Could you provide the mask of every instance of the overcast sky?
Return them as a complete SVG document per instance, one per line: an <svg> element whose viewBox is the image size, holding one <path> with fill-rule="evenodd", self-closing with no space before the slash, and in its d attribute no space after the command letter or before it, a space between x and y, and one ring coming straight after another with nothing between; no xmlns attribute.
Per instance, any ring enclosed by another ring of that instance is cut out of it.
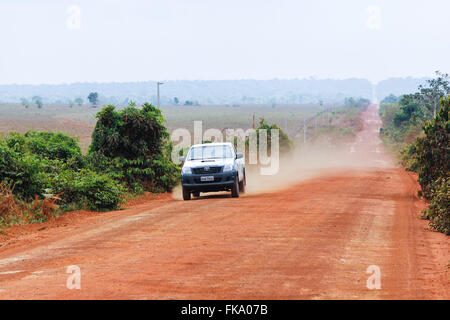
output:
<svg viewBox="0 0 450 320"><path fill-rule="evenodd" d="M59 83L93 81L103 82L190 79L244 79L334 78L363 77L375 81L394 76L431 76L435 70L450 72L450 1L446 0L372 0L173 0L0 0L0 84L19 83Z"/></svg>

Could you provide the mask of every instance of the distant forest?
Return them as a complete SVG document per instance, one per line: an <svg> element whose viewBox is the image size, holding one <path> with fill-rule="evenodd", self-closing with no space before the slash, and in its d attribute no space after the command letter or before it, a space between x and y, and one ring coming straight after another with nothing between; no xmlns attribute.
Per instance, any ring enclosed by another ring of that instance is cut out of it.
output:
<svg viewBox="0 0 450 320"><path fill-rule="evenodd" d="M339 80L329 79L310 79L296 80L281 80L277 79L269 80L187 80L165 81L161 88L161 105L187 105L260 104L291 104L314 103L341 103L348 97L373 99L373 86L369 80L355 78ZM148 101L155 104L157 100L156 91L156 82L149 81L147 82L108 83L80 83L49 85L0 85L0 103L19 103L25 99L30 100L34 97L40 97L43 103L72 103L77 100L87 104L89 102L87 98L91 92L98 92L98 103L103 104L125 105L132 101L139 103ZM392 78L379 82L376 87L376 97L380 100L392 93L397 96L413 92L419 85L424 83L427 78Z"/></svg>

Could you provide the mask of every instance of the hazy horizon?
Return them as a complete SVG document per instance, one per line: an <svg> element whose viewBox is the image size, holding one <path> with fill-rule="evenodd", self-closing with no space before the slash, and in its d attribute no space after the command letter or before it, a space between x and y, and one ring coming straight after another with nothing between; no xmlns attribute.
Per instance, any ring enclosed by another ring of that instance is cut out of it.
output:
<svg viewBox="0 0 450 320"><path fill-rule="evenodd" d="M82 81L66 82L44 83L0 83L0 86L61 86L65 85L88 84L119 84L142 83L156 83L157 81L168 82L210 82L243 81L311 81L328 81L326 80L334 81L357 80L366 80L375 85L376 85L382 82L394 79L406 79L421 80L432 79L434 72L430 76L416 77L412 76L398 77L390 77L382 79L378 81L372 81L369 79L361 77L333 78L329 77L321 78L314 77L292 78L276 78L278 77L263 79L247 78L225 79L153 79L143 80L113 81Z"/></svg>
<svg viewBox="0 0 450 320"><path fill-rule="evenodd" d="M0 37L3 48L0 52L0 85L19 84L121 83L166 80L201 80L346 79L357 78L377 82L390 78L415 78L432 77L436 69L447 73L450 69L448 34L450 22L446 15L450 10L450 3L443 1L385 1L348 0L344 2L324 0L314 2L286 0L244 1L197 0L139 1L100 0L24 1L1 0L0 9Z"/></svg>

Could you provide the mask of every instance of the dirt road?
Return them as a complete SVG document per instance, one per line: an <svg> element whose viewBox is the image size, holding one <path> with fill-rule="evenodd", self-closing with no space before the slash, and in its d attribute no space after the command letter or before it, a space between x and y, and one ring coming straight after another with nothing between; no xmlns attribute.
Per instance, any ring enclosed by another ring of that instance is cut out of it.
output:
<svg viewBox="0 0 450 320"><path fill-rule="evenodd" d="M353 144L348 146L348 161L355 164L352 168L332 169L318 177L299 182L286 189L270 193L252 194L236 199L223 195L202 198L186 202L166 197L125 210L90 217L70 224L23 235L15 242L0 249L0 298L13 299L80 299L226 299L358 299L417 298L450 299L449 237L427 230L427 222L417 218L424 203L416 197L418 187L413 176L394 166L384 152L377 133L380 124L375 104L363 115L364 127ZM81 272L81 289L66 289L67 266L77 265ZM381 289L368 290L367 280L372 274L365 272L370 265L380 270Z"/></svg>

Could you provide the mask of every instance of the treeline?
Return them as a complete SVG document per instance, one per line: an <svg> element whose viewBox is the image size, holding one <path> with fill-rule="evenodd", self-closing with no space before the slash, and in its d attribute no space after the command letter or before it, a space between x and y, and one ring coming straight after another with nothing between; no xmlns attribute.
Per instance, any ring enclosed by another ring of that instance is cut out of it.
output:
<svg viewBox="0 0 450 320"><path fill-rule="evenodd" d="M368 80L355 78L345 79L310 79L234 80L187 80L165 81L161 88L161 104L166 105L202 105L245 104L297 104L316 103L320 101L327 103L342 103L346 97L353 96L367 99L372 97L373 84ZM78 83L54 85L0 85L0 103L30 103L32 97L39 96L44 104L64 104L75 105L83 102L90 92L99 92L98 103L103 104L126 105L133 100L139 103L147 101L157 104L156 82L152 81L140 82L108 83ZM380 100L392 93L398 96L414 92L418 85L425 84L427 78L409 78L390 78L379 82L376 86L376 96Z"/></svg>
<svg viewBox="0 0 450 320"><path fill-rule="evenodd" d="M437 77L427 81L427 86L419 86L417 93L399 97L389 96L381 103L380 111L384 126L381 130L381 136L390 150L397 153L406 169L417 172L422 190L422 195L431 202L428 209L423 212L423 217L429 219L432 228L446 234L450 234L450 193L449 189L450 157L449 143L450 131L449 115L450 109L450 88L448 75L437 72Z"/></svg>
<svg viewBox="0 0 450 320"><path fill-rule="evenodd" d="M372 85L367 79L315 79L311 78L286 80L281 79L263 80L187 80L165 81L161 88L161 104L166 105L187 105L191 104L210 105L237 104L294 104L317 103L320 99L325 103L342 103L345 98L350 96L370 98L372 93ZM156 82L148 81L146 82L111 83L78 83L59 85L0 85L0 101L7 103L20 103L22 99L29 100L34 96L41 96L44 104L52 103L68 104L80 97L84 99L92 92L99 92L98 100L100 104L127 105L131 100L142 104L145 100L157 104Z"/></svg>
<svg viewBox="0 0 450 320"><path fill-rule="evenodd" d="M150 104L145 104L140 108L130 106L120 111L116 111L114 106L106 106L97 115L98 120L92 136L92 142L87 155L83 155L77 141L62 133L40 132L30 131L24 134L12 133L0 138L0 225L15 223L25 223L45 220L49 215L57 213L55 209L59 206L59 212L78 209L87 209L99 211L117 209L125 197L145 191L156 192L168 191L178 183L179 167L170 161L171 148L161 111Z"/></svg>

